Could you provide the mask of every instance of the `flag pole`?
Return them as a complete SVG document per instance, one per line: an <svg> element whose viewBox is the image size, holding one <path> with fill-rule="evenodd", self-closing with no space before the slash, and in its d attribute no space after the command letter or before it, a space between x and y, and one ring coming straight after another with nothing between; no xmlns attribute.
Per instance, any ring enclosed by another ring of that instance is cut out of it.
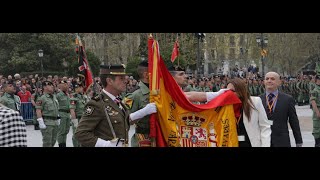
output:
<svg viewBox="0 0 320 180"><path fill-rule="evenodd" d="M180 59L178 54L177 58L178 62L178 68L179 66L179 59ZM176 42L178 42L178 34L177 32ZM177 48L179 49L179 45Z"/></svg>

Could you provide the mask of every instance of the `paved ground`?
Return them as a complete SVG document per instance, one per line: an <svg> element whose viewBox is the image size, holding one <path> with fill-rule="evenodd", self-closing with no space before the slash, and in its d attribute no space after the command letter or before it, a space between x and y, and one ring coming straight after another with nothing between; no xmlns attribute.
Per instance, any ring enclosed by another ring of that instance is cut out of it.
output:
<svg viewBox="0 0 320 180"><path fill-rule="evenodd" d="M303 142L303 147L314 147L315 142L312 133L313 124L312 123L312 117L313 111L311 110L309 105L304 105L306 106L296 106L297 114L299 118L301 131L304 143ZM295 146L295 142L292 133L291 129L290 132L291 143L293 147Z"/></svg>
<svg viewBox="0 0 320 180"><path fill-rule="evenodd" d="M297 114L299 118L300 122L301 130L304 142L303 147L314 147L314 139L312 135L312 111L309 106L305 105L307 106L296 106ZM31 147L41 147L42 145L42 136L40 131L38 130L34 130L34 126L32 125L28 125L27 128L28 146ZM67 147L72 147L72 128L70 128L70 131L67 138ZM291 131L290 129L290 133L291 143L294 148L295 146L295 142ZM130 129L129 136L131 137L134 132L134 128L132 126ZM58 146L56 142L56 147Z"/></svg>

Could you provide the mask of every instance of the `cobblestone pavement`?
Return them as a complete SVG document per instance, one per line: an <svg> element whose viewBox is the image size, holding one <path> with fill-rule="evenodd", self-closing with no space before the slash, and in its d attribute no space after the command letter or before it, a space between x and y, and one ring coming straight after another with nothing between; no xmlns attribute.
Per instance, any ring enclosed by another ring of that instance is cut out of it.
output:
<svg viewBox="0 0 320 180"><path fill-rule="evenodd" d="M299 118L300 122L301 130L304 142L303 147L314 147L314 139L312 135L312 110L309 108L311 107L307 105L305 106L296 106L297 114ZM42 147L42 136L40 131L38 130L34 130L34 126L32 125L27 125L27 131L28 147ZM67 147L73 147L72 140L72 128L70 128L70 131L67 137ZM290 128L290 133L291 143L294 148L295 146L295 142L292 133L291 129ZM134 131L134 127L131 127L130 130L129 134L130 138L133 135ZM57 142L55 146L56 148L57 146Z"/></svg>

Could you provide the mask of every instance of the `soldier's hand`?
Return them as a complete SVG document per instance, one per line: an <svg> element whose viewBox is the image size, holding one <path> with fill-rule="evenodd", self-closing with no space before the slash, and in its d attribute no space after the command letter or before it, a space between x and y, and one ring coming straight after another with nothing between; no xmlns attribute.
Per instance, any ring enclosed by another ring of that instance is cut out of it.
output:
<svg viewBox="0 0 320 180"><path fill-rule="evenodd" d="M44 122L43 118L38 118L37 120L39 123L39 128L42 129L46 129L46 126Z"/></svg>
<svg viewBox="0 0 320 180"><path fill-rule="evenodd" d="M125 147L123 146L124 140L124 139L115 138L115 139L108 141L104 140L100 138L99 137L96 143L95 147Z"/></svg>
<svg viewBox="0 0 320 180"><path fill-rule="evenodd" d="M111 139L109 146L107 147L125 147L123 146L124 140L125 139L121 139L117 138L112 140Z"/></svg>
<svg viewBox="0 0 320 180"><path fill-rule="evenodd" d="M135 112L130 114L130 118L132 121L142 118L147 115L149 115L153 113L156 113L157 111L157 109L155 103L150 103L148 104L143 108Z"/></svg>
<svg viewBox="0 0 320 180"><path fill-rule="evenodd" d="M72 122L75 128L77 128L78 124L78 119L71 119Z"/></svg>
<svg viewBox="0 0 320 180"><path fill-rule="evenodd" d="M206 96L207 102L211 101L213 99L222 94L226 91L230 89L221 89L217 92L206 92Z"/></svg>

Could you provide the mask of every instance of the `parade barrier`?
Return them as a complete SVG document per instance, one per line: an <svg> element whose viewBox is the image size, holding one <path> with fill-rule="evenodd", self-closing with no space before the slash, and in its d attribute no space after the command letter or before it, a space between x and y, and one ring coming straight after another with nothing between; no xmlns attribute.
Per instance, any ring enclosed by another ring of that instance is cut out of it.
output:
<svg viewBox="0 0 320 180"><path fill-rule="evenodd" d="M33 106L31 102L22 102L21 104L20 113L23 118L24 121L32 121L34 117Z"/></svg>

